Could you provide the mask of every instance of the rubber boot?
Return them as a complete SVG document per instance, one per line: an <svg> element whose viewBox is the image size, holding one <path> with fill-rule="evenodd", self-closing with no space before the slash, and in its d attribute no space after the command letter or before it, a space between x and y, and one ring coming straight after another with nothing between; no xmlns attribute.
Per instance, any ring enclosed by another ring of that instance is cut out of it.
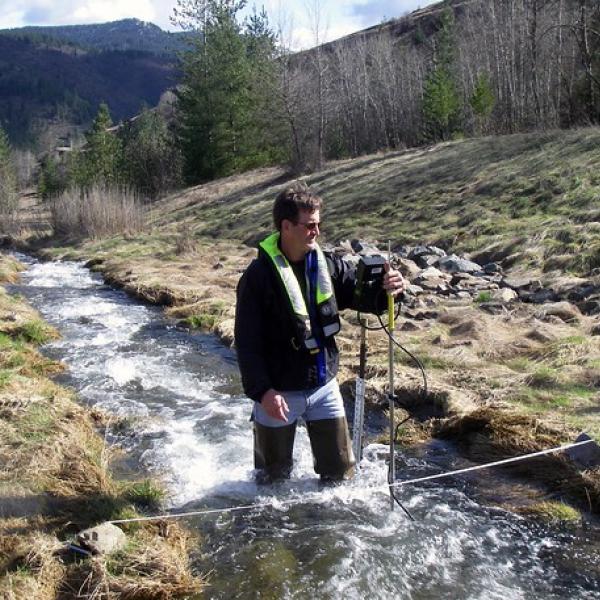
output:
<svg viewBox="0 0 600 600"><path fill-rule="evenodd" d="M340 481L352 475L355 462L347 422L345 417L310 421L306 423L311 445L314 461L314 470L320 475L323 482Z"/></svg>
<svg viewBox="0 0 600 600"><path fill-rule="evenodd" d="M254 422L254 458L255 468L259 471L256 478L258 483L269 483L276 480L289 478L293 464L293 449L296 427L296 423L281 427L268 427Z"/></svg>

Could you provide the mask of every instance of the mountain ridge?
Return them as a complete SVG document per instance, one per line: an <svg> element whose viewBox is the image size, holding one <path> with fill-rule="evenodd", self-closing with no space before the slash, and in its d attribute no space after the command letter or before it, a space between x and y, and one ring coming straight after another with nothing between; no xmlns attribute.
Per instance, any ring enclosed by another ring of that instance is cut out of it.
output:
<svg viewBox="0 0 600 600"><path fill-rule="evenodd" d="M55 40L76 46L82 49L105 50L134 50L148 52L159 55L164 55L174 58L177 52L184 49L184 32L169 32L165 31L155 24L134 18L129 18L102 23L79 25L39 26L27 26L19 28L5 29L0 30L0 35L6 35L18 38L30 38L33 42L45 40Z"/></svg>

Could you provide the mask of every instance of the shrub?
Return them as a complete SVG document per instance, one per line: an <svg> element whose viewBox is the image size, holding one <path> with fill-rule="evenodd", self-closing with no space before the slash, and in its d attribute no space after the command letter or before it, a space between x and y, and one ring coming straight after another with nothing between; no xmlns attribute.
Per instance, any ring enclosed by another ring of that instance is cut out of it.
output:
<svg viewBox="0 0 600 600"><path fill-rule="evenodd" d="M142 206L134 192L129 189L115 186L96 185L87 189L77 188L72 188L66 191L53 201L51 210L52 216L52 222L55 234L99 238L121 233L133 233L141 230L144 222Z"/></svg>

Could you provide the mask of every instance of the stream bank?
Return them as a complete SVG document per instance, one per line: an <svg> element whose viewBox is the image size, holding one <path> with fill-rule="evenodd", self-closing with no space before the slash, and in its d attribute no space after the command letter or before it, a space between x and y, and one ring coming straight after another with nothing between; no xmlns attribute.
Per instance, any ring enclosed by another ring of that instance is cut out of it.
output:
<svg viewBox="0 0 600 600"><path fill-rule="evenodd" d="M587 431L600 442L600 416L596 409L600 396L600 336L589 335L594 319L582 316L567 322L552 315L541 318L539 305L510 302L501 310L490 313L480 303L462 299L456 300L431 293L418 299L420 309L402 310L396 336L425 363L429 382L428 396L423 398L420 374L401 352L396 355L398 394L407 411L399 411L399 420L411 415L414 419L402 429L404 447L442 435L464 450L466 457L481 463L541 450L574 441L581 431ZM92 271L99 273L106 282L143 301L164 306L165 314L187 328L214 333L227 347L233 343L235 287L241 273L255 254L254 248L230 242L195 239L193 248L176 253L177 240L149 238L143 235L65 246L38 247L36 252L45 259L72 259L85 261ZM545 484L553 502L570 501L577 510L598 514L600 503L600 469L585 470L559 456L550 459L564 476L557 481L551 468L541 470L547 474L545 483L536 465L514 471L520 477ZM380 413L386 402L387 363L385 335L375 332L369 336L370 351L367 378L367 404ZM338 338L342 359L339 380L346 399L351 404L353 399L360 331L354 314L347 310L342 316L343 328ZM477 452L469 451L468 437L474 437L472 414L481 425L477 433ZM530 501L523 509L533 513ZM447 420L452 421L452 428L444 427ZM464 418L466 427L456 426ZM548 508L542 501L542 513Z"/></svg>
<svg viewBox="0 0 600 600"><path fill-rule="evenodd" d="M224 509L242 504L260 504L249 511L188 519L187 526L202 537L202 550L194 556L195 569L212 573L206 593L212 598L276 598L392 596L402 598L442 596L520 598L528 591L544 598L599 597L600 579L592 567L598 547L592 531L569 525L553 526L533 525L506 511L490 510L489 503L479 501L478 489L515 489L514 480L495 474L410 487L401 496L418 521L410 524L398 510L390 514L381 446L369 443L359 476L339 488L319 490L312 468L308 441L301 427L298 436L297 461L291 481L267 488L257 487L252 478L249 402L242 396L232 355L211 336L186 333L163 319L160 310L131 301L123 292L110 289L78 263L38 263L33 260L18 289L60 329L64 337L46 346L45 353L70 365L64 376L85 401L123 416L124 422L110 439L128 448L150 472L163 473L169 492L169 509L177 511ZM400 478L443 472L465 463L452 445L436 439L404 449ZM368 422L369 434L375 434L385 424ZM565 553L577 560L561 560Z"/></svg>
<svg viewBox="0 0 600 600"><path fill-rule="evenodd" d="M72 391L51 380L66 370L64 364L39 353L38 346L60 338L57 330L46 323L21 297L8 294L2 284L17 284L19 272L26 267L0 253L0 597L6 600L72 598L177 598L200 592L204 582L192 574L189 564L191 536L177 525L154 524L127 528L128 544L119 554L80 560L65 549L66 542L82 529L110 519L137 516L141 510L156 509L161 496L160 488L150 480L119 482L111 476L110 453L101 434L108 426L106 412L82 406Z"/></svg>

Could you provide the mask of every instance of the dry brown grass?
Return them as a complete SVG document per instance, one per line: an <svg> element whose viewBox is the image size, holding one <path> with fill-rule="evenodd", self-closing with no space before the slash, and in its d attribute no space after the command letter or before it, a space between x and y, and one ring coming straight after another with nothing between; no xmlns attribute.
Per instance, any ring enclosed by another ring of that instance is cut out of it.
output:
<svg viewBox="0 0 600 600"><path fill-rule="evenodd" d="M187 596L202 589L202 581L191 573L189 566L189 539L175 526L149 526L130 529L128 547L121 554L75 563L64 554L64 540L74 533L97 523L125 516L137 516L130 488L112 480L108 469L109 453L97 431L106 416L82 408L68 391L46 378L62 366L44 358L18 329L7 325L19 320L12 317L19 315L23 320L40 318L22 300L9 298L0 292L0 330L5 332L0 340L0 598L7 599L131 598L147 600ZM11 319L7 320L1 308L9 304Z"/></svg>
<svg viewBox="0 0 600 600"><path fill-rule="evenodd" d="M117 233L132 234L141 230L144 224L144 212L139 200L132 190L115 187L95 186L89 189L72 188L62 193L53 203L51 208L52 222L55 235L65 235L74 237L103 238Z"/></svg>
<svg viewBox="0 0 600 600"><path fill-rule="evenodd" d="M565 438L565 433L552 429L532 417L512 412L503 412L482 408L469 414L442 420L432 424L432 434L436 437L456 440L464 454L477 463L486 463L540 451L561 445L573 438ZM573 499L584 510L596 513L600 512L600 469L593 471L582 471L571 461L562 454L551 454L502 467L513 475L525 477L529 481L540 482L554 494Z"/></svg>
<svg viewBox="0 0 600 600"><path fill-rule="evenodd" d="M159 525L137 532L126 549L109 559L97 557L70 569L62 586L63 593L85 600L105 599L110 600L168 600L172 598L186 597L200 592L204 586L202 580L190 572L187 557L190 545L190 538L178 525L170 524L169 527Z"/></svg>
<svg viewBox="0 0 600 600"><path fill-rule="evenodd" d="M19 278L19 272L24 270L25 266L17 260L10 256L4 254L0 252L0 283L16 283Z"/></svg>

